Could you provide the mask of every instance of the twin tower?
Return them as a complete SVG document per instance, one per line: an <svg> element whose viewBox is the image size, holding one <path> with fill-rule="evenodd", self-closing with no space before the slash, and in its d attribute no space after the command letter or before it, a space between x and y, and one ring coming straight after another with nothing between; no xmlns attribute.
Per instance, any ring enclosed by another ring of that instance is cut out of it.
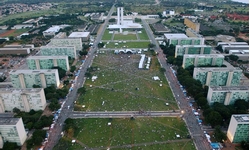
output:
<svg viewBox="0 0 250 150"><path fill-rule="evenodd" d="M117 10L117 25L123 25L123 7L118 7Z"/></svg>

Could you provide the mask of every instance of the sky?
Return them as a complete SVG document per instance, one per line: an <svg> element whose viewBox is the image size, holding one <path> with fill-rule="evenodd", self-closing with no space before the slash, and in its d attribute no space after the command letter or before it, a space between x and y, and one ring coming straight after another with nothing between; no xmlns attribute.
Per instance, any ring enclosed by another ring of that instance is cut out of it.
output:
<svg viewBox="0 0 250 150"><path fill-rule="evenodd" d="M233 1L245 3L249 4L249 0L231 0Z"/></svg>

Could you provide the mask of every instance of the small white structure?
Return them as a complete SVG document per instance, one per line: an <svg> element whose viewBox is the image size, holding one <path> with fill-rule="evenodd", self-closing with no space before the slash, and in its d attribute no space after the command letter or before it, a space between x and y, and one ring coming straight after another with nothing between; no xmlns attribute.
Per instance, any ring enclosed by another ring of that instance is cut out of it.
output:
<svg viewBox="0 0 250 150"><path fill-rule="evenodd" d="M111 122L108 122L108 126L111 126Z"/></svg>
<svg viewBox="0 0 250 150"><path fill-rule="evenodd" d="M180 135L177 134L176 137L179 138L180 138Z"/></svg>
<svg viewBox="0 0 250 150"><path fill-rule="evenodd" d="M142 69L144 68L143 63L144 65L145 56L146 58L145 54L142 54L141 57L139 64L139 67L137 68Z"/></svg>
<svg viewBox="0 0 250 150"><path fill-rule="evenodd" d="M95 81L97 78L97 76L92 76L92 81Z"/></svg>
<svg viewBox="0 0 250 150"><path fill-rule="evenodd" d="M161 79L157 76L155 76L154 75L153 80L157 81L155 80L159 80Z"/></svg>

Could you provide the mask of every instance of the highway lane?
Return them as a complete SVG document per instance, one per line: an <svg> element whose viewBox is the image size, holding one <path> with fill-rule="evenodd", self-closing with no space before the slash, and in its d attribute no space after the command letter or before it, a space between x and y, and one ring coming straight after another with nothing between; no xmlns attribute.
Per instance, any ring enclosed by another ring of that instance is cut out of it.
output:
<svg viewBox="0 0 250 150"><path fill-rule="evenodd" d="M94 58L94 53L96 52L98 44L100 41L103 35L108 23L108 21L114 10L114 5L113 5L110 10L106 19L103 25L104 26L101 26L99 34L97 36L92 48L90 50L86 59L79 75L76 83L77 83L74 87L74 88L68 95L63 108L62 109L57 121L55 124L54 128L50 130L48 141L44 148L46 150L52 150L53 148L58 142L61 137L61 134L63 126L64 121L70 116L73 110L74 106L74 102L77 98L78 94L77 93L78 88L82 87L83 84L85 79L84 78L85 74L87 70L91 65ZM69 108L67 107L70 106Z"/></svg>
<svg viewBox="0 0 250 150"><path fill-rule="evenodd" d="M158 54L158 59L162 67L166 69L165 75L167 80L168 80L170 87L179 106L180 110L184 110L183 119L184 120L193 139L197 150L209 150L211 149L209 143L208 143L202 130L200 125L199 125L195 115L193 113L189 105L188 99L184 96L183 92L178 84L178 80L177 79L173 73L170 67L172 67L166 63L166 61L165 56L160 48L158 43L154 38L153 32L145 20L142 20L143 25L151 41L155 46L155 50Z"/></svg>

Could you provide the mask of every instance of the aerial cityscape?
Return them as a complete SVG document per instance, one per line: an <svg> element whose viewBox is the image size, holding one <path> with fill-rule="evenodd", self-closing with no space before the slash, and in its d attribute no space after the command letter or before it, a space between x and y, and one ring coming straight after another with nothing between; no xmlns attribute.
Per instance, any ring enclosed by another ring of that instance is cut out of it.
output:
<svg viewBox="0 0 250 150"><path fill-rule="evenodd" d="M142 0L21 0L1 0L0 5L0 149L7 150L142 150L249 150L249 2L244 0Z"/></svg>

